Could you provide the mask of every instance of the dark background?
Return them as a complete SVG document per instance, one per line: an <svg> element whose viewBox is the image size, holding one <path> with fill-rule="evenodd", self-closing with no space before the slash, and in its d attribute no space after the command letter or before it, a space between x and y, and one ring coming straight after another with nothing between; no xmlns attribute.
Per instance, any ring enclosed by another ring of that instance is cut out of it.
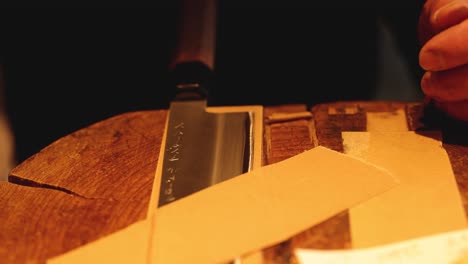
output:
<svg viewBox="0 0 468 264"><path fill-rule="evenodd" d="M173 94L167 67L176 41L177 6L160 9L46 9L0 10L0 52L6 91L6 106L15 137L17 149L17 161L20 162L59 138L93 123L124 112L167 108ZM341 100L372 100L376 98L375 92L378 69L388 62L378 60L379 32L382 22L394 34L399 52L409 66L408 70L415 80L419 79L422 72L417 63L418 43L416 38L417 18L421 7L414 2L401 8L282 8L238 9L220 5L215 70L215 85L211 93L209 105L263 104L268 105L295 103L313 104Z"/></svg>

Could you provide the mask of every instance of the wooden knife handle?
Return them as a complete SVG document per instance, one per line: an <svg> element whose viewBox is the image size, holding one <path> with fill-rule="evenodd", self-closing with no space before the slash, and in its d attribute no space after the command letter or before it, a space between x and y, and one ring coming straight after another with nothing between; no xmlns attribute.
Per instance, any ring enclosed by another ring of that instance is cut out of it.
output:
<svg viewBox="0 0 468 264"><path fill-rule="evenodd" d="M191 100L208 99L210 87L213 81L213 76L216 32L216 0L181 0L181 7L178 20L178 38L172 62L169 68L172 73L173 80L176 87L175 92L175 100Z"/></svg>
<svg viewBox="0 0 468 264"><path fill-rule="evenodd" d="M216 0L181 0L181 11L179 19L178 38L177 45L170 68L174 69L177 65L185 63L201 63L213 71L214 67L215 41L216 37L216 4L217 4Z"/></svg>

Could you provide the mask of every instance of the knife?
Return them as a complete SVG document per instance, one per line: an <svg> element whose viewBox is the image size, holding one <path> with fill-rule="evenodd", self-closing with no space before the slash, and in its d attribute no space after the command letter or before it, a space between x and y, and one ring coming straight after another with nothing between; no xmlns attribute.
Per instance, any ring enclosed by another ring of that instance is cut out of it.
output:
<svg viewBox="0 0 468 264"><path fill-rule="evenodd" d="M251 170L253 158L253 113L249 112L221 113L213 113L207 112L208 98L214 76L214 57L216 18L216 4L214 0L192 1L188 0L183 3L180 17L178 45L171 68L176 92L174 100L170 103L162 168L162 174L159 197L158 208L203 189Z"/></svg>

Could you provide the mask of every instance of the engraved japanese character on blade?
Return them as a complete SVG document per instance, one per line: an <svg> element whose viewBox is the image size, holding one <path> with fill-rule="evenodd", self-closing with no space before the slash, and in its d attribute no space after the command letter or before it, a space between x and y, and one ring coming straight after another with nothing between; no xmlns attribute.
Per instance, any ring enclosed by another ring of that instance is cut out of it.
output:
<svg viewBox="0 0 468 264"><path fill-rule="evenodd" d="M167 159L170 163L170 167L166 168L166 175L168 175L164 182L163 191L165 197L164 199L166 203L173 201L177 198L174 195L174 185L177 178L177 174L180 170L177 166L177 162L179 161L181 153L183 149L184 122L181 122L174 126L173 135L171 135L173 138L175 143L172 144L166 151L166 155Z"/></svg>

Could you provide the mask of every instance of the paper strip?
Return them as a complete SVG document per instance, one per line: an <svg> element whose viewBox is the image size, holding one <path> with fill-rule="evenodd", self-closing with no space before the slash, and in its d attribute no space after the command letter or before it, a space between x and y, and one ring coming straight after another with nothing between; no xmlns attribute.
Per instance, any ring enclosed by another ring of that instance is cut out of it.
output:
<svg viewBox="0 0 468 264"><path fill-rule="evenodd" d="M184 263L188 260L192 263L221 263L229 261L240 255L245 254L282 241L358 203L368 199L395 186L397 181L385 171L340 153L321 147L317 147L287 160L261 168L221 183L162 207L156 211L153 247L151 263Z"/></svg>
<svg viewBox="0 0 468 264"><path fill-rule="evenodd" d="M468 263L468 229L464 230L444 233L406 241L399 243L395 243L384 246L357 250L322 250L296 249L295 254L296 258L300 264L310 264L314 263L329 264L353 264L370 263L393 264L425 264L429 263L433 264L464 263Z"/></svg>
<svg viewBox="0 0 468 264"><path fill-rule="evenodd" d="M383 133L379 132L342 132L345 149L349 153L365 159L371 163L389 170L393 174L402 182L399 186L381 195L350 209L350 219L352 243L354 248L359 248L380 245L463 228L467 226L464 211L456 183L448 157L439 140L433 138L441 135L433 134L429 137L410 132ZM361 144L368 141L368 145Z"/></svg>
<svg viewBox="0 0 468 264"><path fill-rule="evenodd" d="M118 232L48 261L53 264L68 263L165 263L223 263L282 241L356 204L388 190L396 185L396 179L387 172L350 156L321 147L318 147L275 164L266 166L213 186L164 206L155 211L155 217L135 224ZM152 239L148 242L148 234L152 234Z"/></svg>
<svg viewBox="0 0 468 264"><path fill-rule="evenodd" d="M135 223L126 228L123 229L116 232L111 235L85 245L62 255L51 258L46 262L49 264L91 264L95 263L130 264L128 263L143 264L148 262L148 237L151 221L144 220Z"/></svg>

